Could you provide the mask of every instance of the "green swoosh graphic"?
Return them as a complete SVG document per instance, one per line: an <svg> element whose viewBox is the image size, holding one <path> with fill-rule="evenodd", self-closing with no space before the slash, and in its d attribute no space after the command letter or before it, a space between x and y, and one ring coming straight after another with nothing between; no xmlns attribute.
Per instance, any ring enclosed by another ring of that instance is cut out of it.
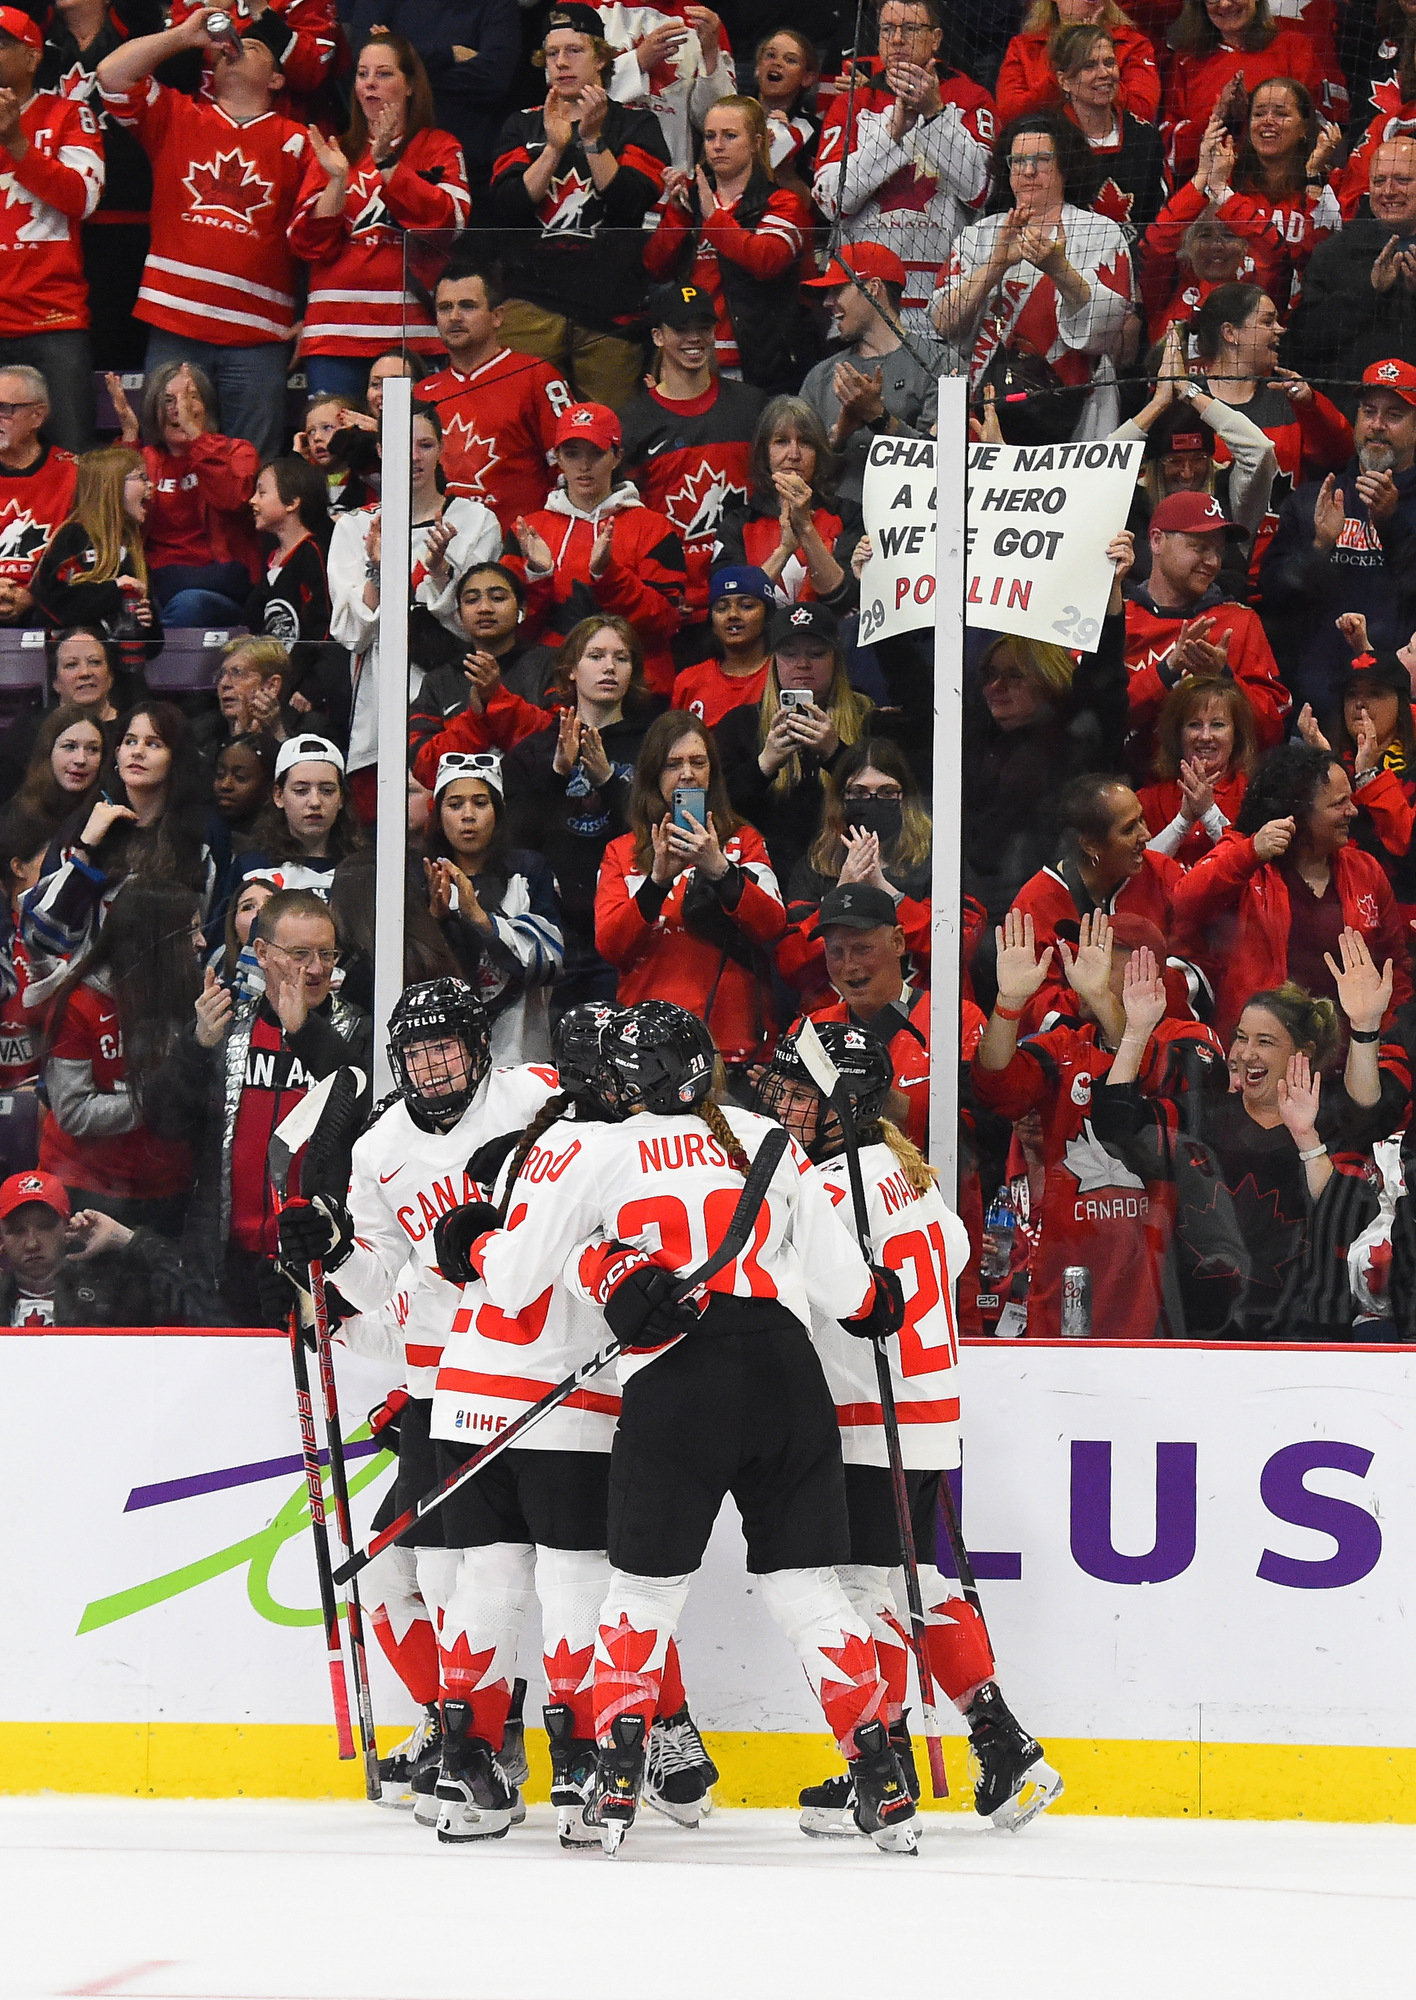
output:
<svg viewBox="0 0 1416 2000"><path fill-rule="evenodd" d="M235 1543L166 1574L87 1604L77 1628L76 1637L125 1619L193 1589L229 1571L248 1564L247 1595L256 1614L274 1624L294 1627L319 1625L322 1615L318 1607L308 1609L282 1605L272 1594L269 1581L272 1565L285 1542L305 1531L310 1521L308 1490L303 1478L268 1526ZM393 1462L393 1455L386 1450L371 1460L348 1482L351 1497L364 1489ZM364 1423L345 1440L346 1445L371 1434ZM323 1484L329 1489L328 1473Z"/></svg>

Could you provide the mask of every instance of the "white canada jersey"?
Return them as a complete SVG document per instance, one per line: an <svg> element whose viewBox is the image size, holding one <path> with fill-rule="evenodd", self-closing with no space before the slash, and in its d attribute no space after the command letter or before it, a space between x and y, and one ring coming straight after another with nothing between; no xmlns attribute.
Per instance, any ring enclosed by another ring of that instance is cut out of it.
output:
<svg viewBox="0 0 1416 2000"><path fill-rule="evenodd" d="M684 1276L705 1261L722 1240L744 1187L720 1144L696 1116L642 1113L616 1125L555 1126L532 1149L515 1184L506 1227L490 1240L481 1259L488 1297L507 1315L518 1315L562 1274L569 1290L593 1304L591 1257L608 1241L641 1248L660 1266ZM846 1316L857 1314L870 1296L873 1280L851 1234L814 1178L805 1156L792 1141L778 1165L744 1252L708 1280L709 1292L747 1299L776 1299L807 1328L813 1311ZM750 1160L771 1127L770 1119L727 1106L723 1112ZM626 1354L617 1363L622 1384L655 1356Z"/></svg>
<svg viewBox="0 0 1416 2000"><path fill-rule="evenodd" d="M409 1395L422 1399L432 1397L442 1352L459 1300L461 1288L443 1279L435 1265L434 1228L441 1215L481 1194L465 1173L468 1158L489 1139L524 1129L558 1085L555 1071L537 1066L491 1070L457 1124L445 1133L429 1133L414 1123L402 1098L390 1105L353 1149L349 1204L355 1232L354 1248L332 1277L342 1295L361 1312L375 1312L402 1288L412 1294L404 1331Z"/></svg>
<svg viewBox="0 0 1416 2000"><path fill-rule="evenodd" d="M911 1187L893 1153L883 1143L863 1147L860 1160L873 1261L899 1273L905 1296L905 1319L899 1335L887 1343L905 1468L920 1470L951 1469L959 1463L958 1339L954 1301L954 1285L967 1264L970 1246L966 1228L934 1189L921 1196ZM836 1407L845 1462L883 1467L888 1464L873 1345L847 1334L834 1316L813 1311L812 1334ZM844 1156L813 1167L812 1177L841 1216L854 1219L846 1161Z"/></svg>

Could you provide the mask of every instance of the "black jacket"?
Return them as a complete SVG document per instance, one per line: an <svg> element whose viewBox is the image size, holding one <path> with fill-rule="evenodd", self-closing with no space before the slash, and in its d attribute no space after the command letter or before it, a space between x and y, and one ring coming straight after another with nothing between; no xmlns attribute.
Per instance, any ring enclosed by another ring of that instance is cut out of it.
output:
<svg viewBox="0 0 1416 2000"><path fill-rule="evenodd" d="M833 770L847 753L844 744L824 766L808 753L799 753L803 776L795 786L783 793L761 770L758 760L760 749L760 710L756 704L734 708L721 720L714 732L731 801L736 811L762 834L780 887L784 890L798 861L806 854L820 828L825 798L822 772Z"/></svg>
<svg viewBox="0 0 1416 2000"><path fill-rule="evenodd" d="M1350 418L1355 409L1360 379L1367 366L1380 359L1397 358L1416 363L1416 300L1398 280L1385 295L1371 285L1371 267L1394 232L1365 212L1318 244L1303 274L1301 302L1291 317L1282 358L1332 398Z"/></svg>
<svg viewBox="0 0 1416 2000"><path fill-rule="evenodd" d="M355 50L374 26L385 27L408 38L421 57L433 91L436 124L459 140L473 179L485 176L493 161L501 119L520 52L521 16L516 0L357 0L346 17L350 47ZM477 51L474 60L459 62L453 53L454 44Z"/></svg>
<svg viewBox="0 0 1416 2000"><path fill-rule="evenodd" d="M53 1299L55 1326L220 1326L234 1323L213 1288L185 1266L174 1243L147 1228L137 1228L128 1246L84 1259L67 1259L57 1274ZM17 1278L8 1270L0 1273L0 1324L12 1324L20 1294Z"/></svg>

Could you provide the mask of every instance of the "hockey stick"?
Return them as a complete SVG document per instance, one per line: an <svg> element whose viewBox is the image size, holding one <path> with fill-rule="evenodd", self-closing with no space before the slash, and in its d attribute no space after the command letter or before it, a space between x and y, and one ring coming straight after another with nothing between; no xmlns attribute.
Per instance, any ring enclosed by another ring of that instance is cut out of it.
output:
<svg viewBox="0 0 1416 2000"><path fill-rule="evenodd" d="M418 1521L444 1503L456 1490L483 1470L546 1415L566 1401L584 1383L611 1363L621 1351L620 1343L612 1339L517 1418L469 1460L376 1535L364 1550L348 1559L334 1575L338 1583L356 1574ZM720 1245L697 1269L684 1276L665 1303L680 1302L743 1252L772 1178L788 1144L788 1134L779 1127L768 1132L749 1167L742 1192Z"/></svg>
<svg viewBox="0 0 1416 2000"><path fill-rule="evenodd" d="M300 1328L299 1304L290 1313L289 1327L303 1465L307 1486L316 1566L335 1719L339 1759L350 1760L356 1756L332 1572L322 1478L308 1372ZM266 1160L278 1214L283 1207L293 1151L273 1136ZM324 1099L320 1097L315 1109L316 1120Z"/></svg>
<svg viewBox="0 0 1416 2000"><path fill-rule="evenodd" d="M949 1796L935 1697L934 1678L928 1662L927 1632L888 1351L883 1337L872 1342L895 1512L902 1553L913 1650L916 1660L932 1791L937 1799ZM811 1020L804 1018L796 1034L796 1047L819 1092L835 1110L842 1130L856 1231L862 1255L869 1261L870 1243L867 1206L859 1158L859 1144L849 1095Z"/></svg>
<svg viewBox="0 0 1416 2000"><path fill-rule="evenodd" d="M301 1174L301 1194L305 1195L313 1168L317 1172L323 1158L349 1135L364 1082L363 1074L353 1067L336 1070L303 1099L272 1133L270 1157L284 1187L294 1158L303 1144L307 1148ZM308 1271L335 1518L342 1552L346 1557L354 1548L348 1486L322 1261L311 1261ZM367 1799L374 1803L381 1802L381 1783L361 1603L357 1583L351 1578L345 1587L346 1615Z"/></svg>

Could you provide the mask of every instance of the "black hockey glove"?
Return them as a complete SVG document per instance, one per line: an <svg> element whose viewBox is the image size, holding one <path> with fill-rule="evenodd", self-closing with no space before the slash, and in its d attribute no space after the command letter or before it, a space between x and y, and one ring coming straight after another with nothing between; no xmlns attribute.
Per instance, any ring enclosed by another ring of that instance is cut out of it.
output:
<svg viewBox="0 0 1416 2000"><path fill-rule="evenodd" d="M493 1203L473 1200L441 1215L434 1228L435 1253L437 1266L443 1277L453 1283L465 1284L480 1275L469 1262L469 1252L478 1238L503 1226L500 1211Z"/></svg>
<svg viewBox="0 0 1416 2000"><path fill-rule="evenodd" d="M871 1262L870 1268L875 1281L875 1291L869 1307L857 1317L839 1322L847 1332L863 1339L875 1340L898 1333L904 1321L904 1292L898 1273Z"/></svg>
<svg viewBox="0 0 1416 2000"><path fill-rule="evenodd" d="M282 1212L279 1221L279 1250L281 1263L299 1269L315 1261L321 1262L326 1272L334 1271L345 1261L353 1246L354 1235L347 1205L335 1195L317 1195L310 1201L291 1201Z"/></svg>
<svg viewBox="0 0 1416 2000"><path fill-rule="evenodd" d="M670 1297L680 1282L674 1273L649 1264L642 1264L633 1269L610 1290L602 1307L607 1324L621 1346L632 1352L648 1352L662 1348L692 1329L698 1318L698 1309L687 1300L671 1301Z"/></svg>
<svg viewBox="0 0 1416 2000"><path fill-rule="evenodd" d="M256 1273L256 1288L261 1324L287 1330L291 1312L298 1309L299 1289L294 1280L273 1260L263 1260Z"/></svg>
<svg viewBox="0 0 1416 2000"><path fill-rule="evenodd" d="M383 1402L370 1411L367 1419L372 1436L379 1447L397 1454L399 1449L401 1417L410 1399L406 1388L397 1388L390 1391Z"/></svg>

